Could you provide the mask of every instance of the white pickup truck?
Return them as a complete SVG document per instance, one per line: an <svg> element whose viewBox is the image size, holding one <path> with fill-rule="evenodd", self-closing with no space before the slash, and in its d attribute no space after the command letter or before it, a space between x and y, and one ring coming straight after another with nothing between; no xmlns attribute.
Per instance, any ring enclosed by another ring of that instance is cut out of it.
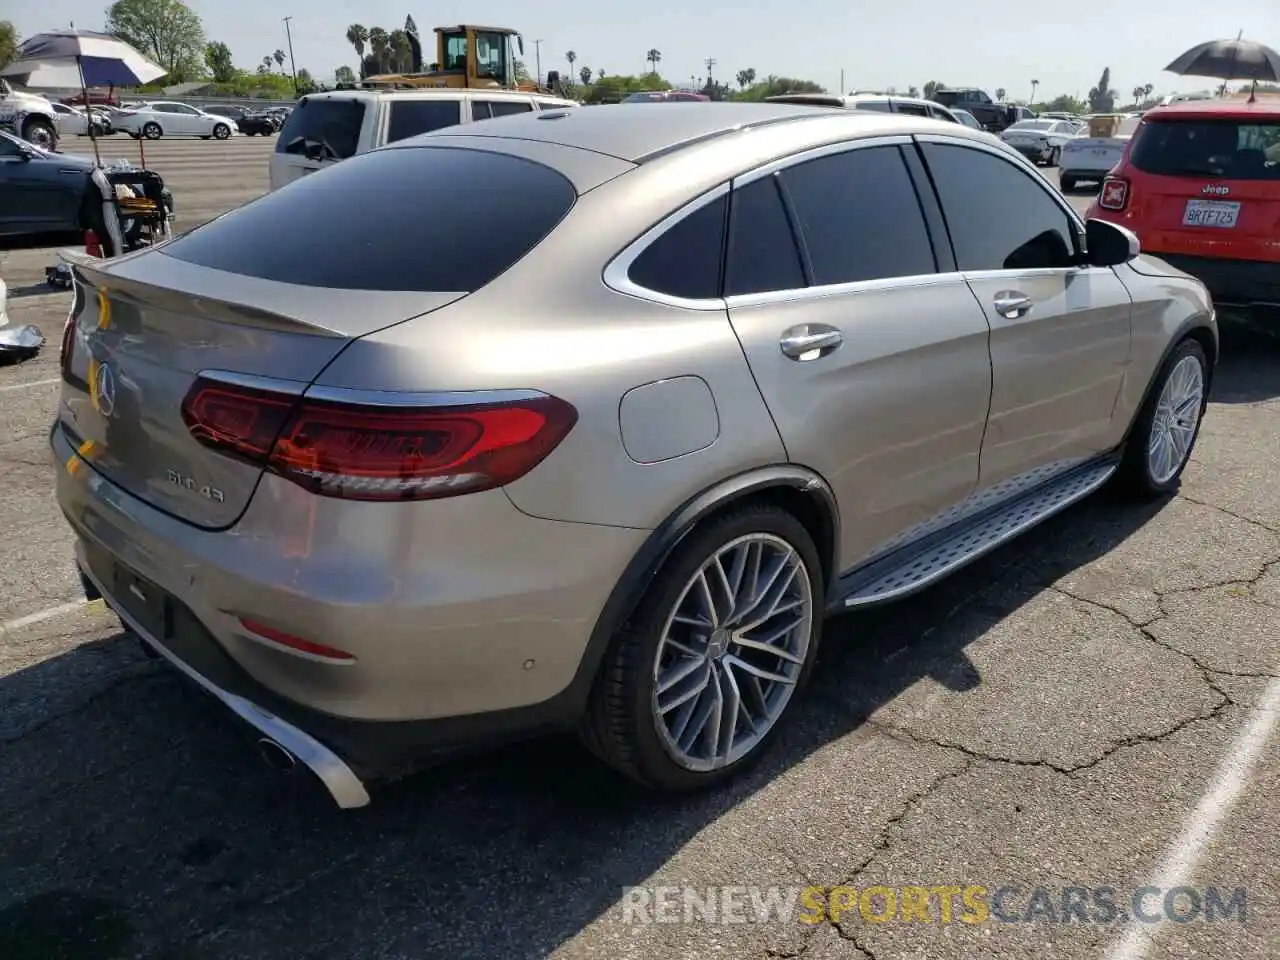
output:
<svg viewBox="0 0 1280 960"><path fill-rule="evenodd" d="M280 131L270 162L269 177L270 190L275 190L307 174L347 158L399 140L447 127L518 113L579 107L576 101L544 94L494 89L355 89L306 95L298 102Z"/></svg>
<svg viewBox="0 0 1280 960"><path fill-rule="evenodd" d="M1120 162L1133 135L1141 122L1141 117L1129 116L1120 121L1112 137L1081 137L1067 141L1062 147L1059 162L1059 176L1061 189L1065 192L1073 191L1080 182L1088 181L1100 183L1107 173Z"/></svg>
<svg viewBox="0 0 1280 960"><path fill-rule="evenodd" d="M44 149L52 150L56 147L58 139L58 119L52 104L46 97L16 90L6 81L0 78L0 129L6 129L20 137Z"/></svg>

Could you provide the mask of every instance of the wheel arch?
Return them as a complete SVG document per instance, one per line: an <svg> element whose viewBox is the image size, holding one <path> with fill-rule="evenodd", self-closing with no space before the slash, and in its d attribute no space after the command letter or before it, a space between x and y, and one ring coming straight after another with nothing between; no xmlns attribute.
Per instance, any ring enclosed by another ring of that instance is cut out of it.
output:
<svg viewBox="0 0 1280 960"><path fill-rule="evenodd" d="M1189 319L1180 326L1176 334L1170 338L1159 358L1145 387L1140 402L1134 407L1134 412L1126 429L1122 446L1128 443L1133 430L1149 400L1159 377L1173 352L1186 340L1192 339L1198 342L1205 352L1207 361L1205 390L1206 404L1212 386L1220 350L1219 339L1211 317L1199 315Z"/></svg>
<svg viewBox="0 0 1280 960"><path fill-rule="evenodd" d="M839 517L837 500L829 485L818 473L796 464L775 464L747 471L715 483L687 500L650 534L614 586L592 630L577 672L566 693L575 707L584 708L610 641L636 610L652 577L690 534L711 519L746 503L771 502L794 514L812 536L822 562L824 583L831 585L836 573L836 552L839 539Z"/></svg>

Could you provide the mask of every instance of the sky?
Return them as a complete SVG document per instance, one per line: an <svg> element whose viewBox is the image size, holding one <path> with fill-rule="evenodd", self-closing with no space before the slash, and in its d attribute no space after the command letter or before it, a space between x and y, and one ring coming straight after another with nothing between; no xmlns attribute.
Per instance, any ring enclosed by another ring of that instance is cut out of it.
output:
<svg viewBox="0 0 1280 960"><path fill-rule="evenodd" d="M648 48L661 50L660 72L675 85L706 77L706 59L714 59L713 76L732 84L739 69L754 68L759 78L771 73L816 81L833 91L840 89L842 70L845 90L922 87L930 79L947 85L1005 89L1010 99L1029 99L1032 79L1039 79L1038 100L1064 93L1083 98L1109 65L1113 87L1126 97L1135 86L1151 83L1158 94L1209 89L1213 82L1164 73L1162 68L1186 49L1206 40L1243 36L1280 48L1280 0L1166 0L1144 4L1111 4L1101 8L1068 4L1028 4L1014 0L898 0L861 6L842 0L745 0L687 3L659 0L621 5L559 3L536 13L528 0L479 0L412 7L404 0L187 0L203 21L208 39L228 43L238 67L251 68L277 48L287 49L282 16L291 15L296 65L327 81L338 65L356 66L356 54L343 37L349 23L397 28L410 13L429 44L432 27L461 22L514 28L524 34L526 63L532 72L536 66L535 40L541 40L541 70L566 70L565 51L577 51L577 64L612 74L643 73ZM107 0L0 0L0 19L11 19L23 37L60 26L101 29Z"/></svg>

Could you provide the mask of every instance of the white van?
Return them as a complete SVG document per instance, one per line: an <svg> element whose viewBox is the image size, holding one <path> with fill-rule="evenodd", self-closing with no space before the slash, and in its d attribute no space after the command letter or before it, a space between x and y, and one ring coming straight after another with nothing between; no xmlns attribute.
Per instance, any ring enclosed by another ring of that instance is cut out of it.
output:
<svg viewBox="0 0 1280 960"><path fill-rule="evenodd" d="M270 161L269 180L272 191L317 169L395 141L449 126L524 112L579 107L578 102L550 95L501 90L463 89L357 89L310 94L301 99L282 128Z"/></svg>

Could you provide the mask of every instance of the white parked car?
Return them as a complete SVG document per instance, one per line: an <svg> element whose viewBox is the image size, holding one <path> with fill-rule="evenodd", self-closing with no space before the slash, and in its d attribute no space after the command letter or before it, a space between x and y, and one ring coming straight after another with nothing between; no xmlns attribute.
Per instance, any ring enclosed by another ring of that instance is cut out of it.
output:
<svg viewBox="0 0 1280 960"><path fill-rule="evenodd" d="M1067 143L1081 134L1079 130L1071 121L1044 119L1029 119L1017 122L1004 130L999 136L1002 140L1034 162L1051 166L1058 166L1062 150Z"/></svg>
<svg viewBox="0 0 1280 960"><path fill-rule="evenodd" d="M90 116L83 108L72 106L52 101L51 106L56 116L59 136L86 136L89 132ZM111 132L112 126L109 114L97 108L91 111L96 134L101 135Z"/></svg>
<svg viewBox="0 0 1280 960"><path fill-rule="evenodd" d="M1113 136L1104 138L1082 136L1066 144L1063 149L1059 166L1060 186L1063 191L1071 191L1082 181L1100 182L1123 158L1125 150L1141 122L1141 116L1128 116L1120 121Z"/></svg>
<svg viewBox="0 0 1280 960"><path fill-rule="evenodd" d="M193 137L226 139L237 134L234 122L226 117L210 114L190 105L176 102L151 101L119 109L115 113L115 127L136 138L158 139L164 136Z"/></svg>
<svg viewBox="0 0 1280 960"><path fill-rule="evenodd" d="M305 95L289 115L281 129L269 168L270 190L275 190L313 171L395 141L447 127L508 115L579 107L578 102L545 94L489 89L354 89Z"/></svg>

